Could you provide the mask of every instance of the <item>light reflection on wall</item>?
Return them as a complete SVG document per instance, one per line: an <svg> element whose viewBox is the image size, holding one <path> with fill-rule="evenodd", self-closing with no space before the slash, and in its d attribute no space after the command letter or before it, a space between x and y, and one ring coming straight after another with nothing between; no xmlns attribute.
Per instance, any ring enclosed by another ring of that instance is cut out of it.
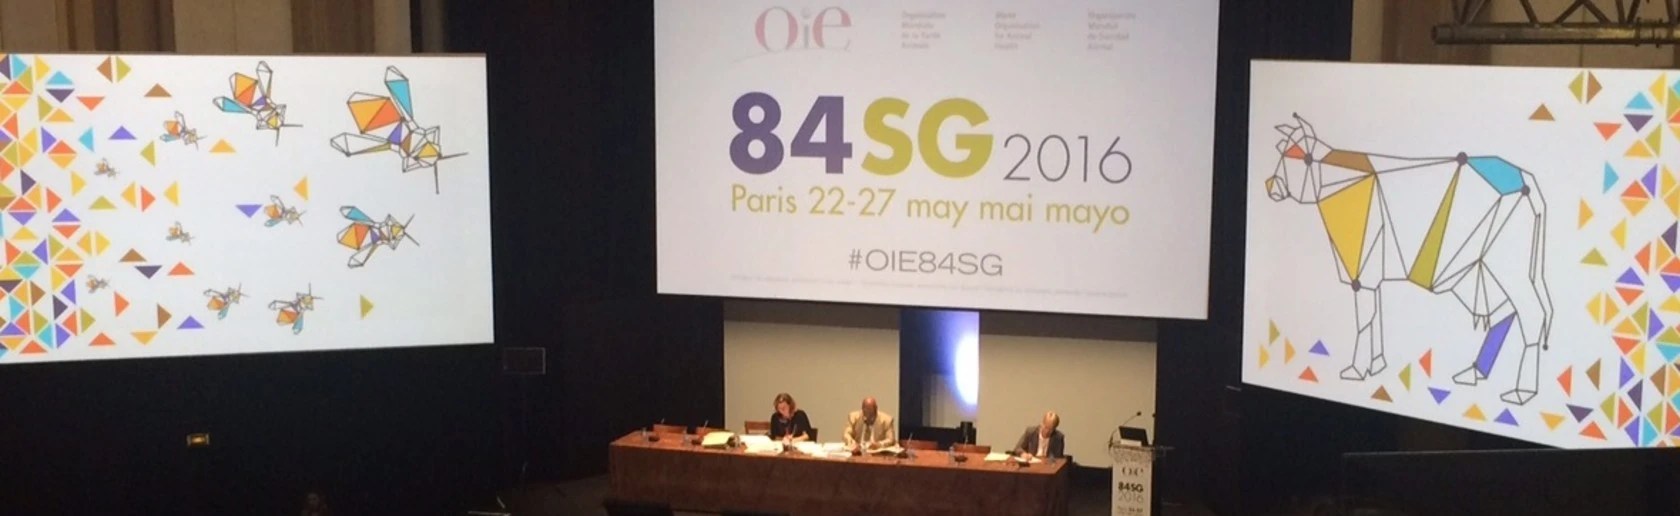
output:
<svg viewBox="0 0 1680 516"><path fill-rule="evenodd" d="M920 319L919 329L912 338L919 340L926 351L928 362L922 376L925 422L930 425L951 428L964 421L973 421L978 414L980 394L979 389L979 312L969 311L917 309L911 318Z"/></svg>
<svg viewBox="0 0 1680 516"><path fill-rule="evenodd" d="M956 328L956 344L950 357L952 370L953 387L967 412L971 412L978 407L979 395L979 345L977 312L966 312L977 315L968 327Z"/></svg>

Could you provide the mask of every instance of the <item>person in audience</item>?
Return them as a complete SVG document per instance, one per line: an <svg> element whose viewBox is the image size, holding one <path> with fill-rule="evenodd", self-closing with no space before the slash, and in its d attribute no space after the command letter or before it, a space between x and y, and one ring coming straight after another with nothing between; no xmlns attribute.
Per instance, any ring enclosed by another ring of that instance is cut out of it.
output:
<svg viewBox="0 0 1680 516"><path fill-rule="evenodd" d="M1029 427L1019 440L1011 453L1025 458L1029 457L1046 458L1064 458L1064 436L1058 429L1060 420L1058 415L1053 411L1049 411L1045 415L1040 425Z"/></svg>
<svg viewBox="0 0 1680 516"><path fill-rule="evenodd" d="M848 416L848 424L844 431L845 445L850 449L867 451L897 446L896 433L892 416L880 411L876 400L872 396L863 400L861 410L851 412Z"/></svg>
<svg viewBox="0 0 1680 516"><path fill-rule="evenodd" d="M301 516L331 516L332 512L325 502L324 498L319 492L311 491L305 495L304 507L300 513Z"/></svg>
<svg viewBox="0 0 1680 516"><path fill-rule="evenodd" d="M809 432L811 425L805 412L797 409L797 405L793 398L788 393L780 393L775 398L773 403L775 411L771 418L771 427L769 436L773 439L781 440L785 444L810 440Z"/></svg>

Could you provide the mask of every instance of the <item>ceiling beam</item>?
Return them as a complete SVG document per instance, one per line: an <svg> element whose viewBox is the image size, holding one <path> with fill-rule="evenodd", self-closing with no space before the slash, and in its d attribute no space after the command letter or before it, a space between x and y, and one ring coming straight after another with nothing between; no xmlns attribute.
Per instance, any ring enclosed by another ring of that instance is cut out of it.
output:
<svg viewBox="0 0 1680 516"><path fill-rule="evenodd" d="M1436 44L1635 45L1680 44L1680 0L1573 0L1557 12L1538 11L1530 0L1450 0L1452 19L1433 28L1432 35ZM1498 1L1519 3L1524 17L1518 20L1491 20L1489 5ZM1584 20L1572 22L1567 20L1578 17Z"/></svg>

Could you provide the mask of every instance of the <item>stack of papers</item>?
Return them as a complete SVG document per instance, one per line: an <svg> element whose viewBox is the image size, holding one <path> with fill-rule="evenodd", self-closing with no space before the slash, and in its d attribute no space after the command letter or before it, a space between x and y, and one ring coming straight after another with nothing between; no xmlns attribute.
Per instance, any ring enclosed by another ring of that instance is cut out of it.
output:
<svg viewBox="0 0 1680 516"><path fill-rule="evenodd" d="M1023 462L1030 464L1035 464L1042 463L1042 460L1036 457L1030 457L1024 460L1010 454L998 452L993 452L986 455L983 461L990 462L1002 462L1006 461Z"/></svg>
<svg viewBox="0 0 1680 516"><path fill-rule="evenodd" d="M781 454L784 448L781 442L771 440L768 436L762 435L748 435L740 437L740 441L745 447L746 453L765 454Z"/></svg>
<svg viewBox="0 0 1680 516"><path fill-rule="evenodd" d="M801 442L794 445L796 450L816 458L845 459L850 457L850 453L845 448L844 443L827 443Z"/></svg>
<svg viewBox="0 0 1680 516"><path fill-rule="evenodd" d="M702 446L710 448L719 448L726 447L735 436L732 432L715 431L705 435L702 440Z"/></svg>

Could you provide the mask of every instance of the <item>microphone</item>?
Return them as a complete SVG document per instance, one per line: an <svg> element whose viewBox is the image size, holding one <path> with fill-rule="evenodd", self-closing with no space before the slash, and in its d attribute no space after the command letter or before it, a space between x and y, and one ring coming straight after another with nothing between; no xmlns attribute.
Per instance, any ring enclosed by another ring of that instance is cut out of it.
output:
<svg viewBox="0 0 1680 516"><path fill-rule="evenodd" d="M1130 417L1118 426L1122 428L1126 426L1126 424L1138 417L1143 413L1141 411L1137 411L1134 415Z"/></svg>
<svg viewBox="0 0 1680 516"><path fill-rule="evenodd" d="M648 442L658 442L660 439L659 434L657 431L650 434L644 430L644 434ZM663 425L666 420L662 417L656 425Z"/></svg>
<svg viewBox="0 0 1680 516"><path fill-rule="evenodd" d="M702 433L709 425L709 420L703 420L703 424L699 427L697 427L695 432L695 436L692 442L694 445L698 445L702 444Z"/></svg>

